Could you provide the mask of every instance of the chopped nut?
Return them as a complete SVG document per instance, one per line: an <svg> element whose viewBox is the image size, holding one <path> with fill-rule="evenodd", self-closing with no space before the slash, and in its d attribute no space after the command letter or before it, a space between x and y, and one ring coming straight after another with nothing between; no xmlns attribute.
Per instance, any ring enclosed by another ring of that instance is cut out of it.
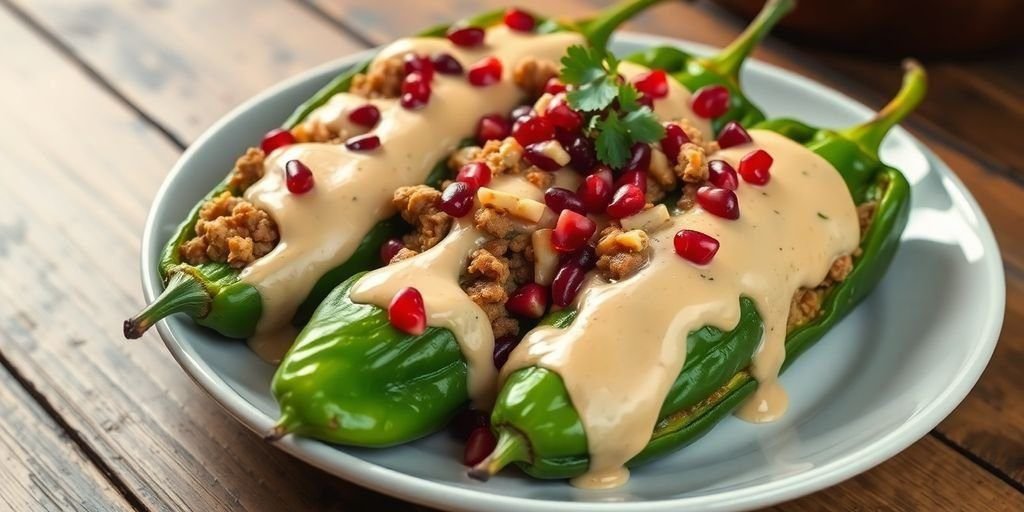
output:
<svg viewBox="0 0 1024 512"><path fill-rule="evenodd" d="M708 165L705 151L703 147L693 143L685 143L681 148L677 163L673 170L684 181L690 183L701 183L707 180L708 176Z"/></svg>
<svg viewBox="0 0 1024 512"><path fill-rule="evenodd" d="M601 232L601 237L596 246L596 253L598 257L597 268L602 277L609 280L622 280L632 275L645 265L648 259L648 251L649 239L645 231L639 230L632 230L625 232L616 227L609 227Z"/></svg>
<svg viewBox="0 0 1024 512"><path fill-rule="evenodd" d="M570 162L571 158L569 154L557 140L551 140L538 143L532 147L538 150L543 155L550 159L560 166L564 167L566 165Z"/></svg>
<svg viewBox="0 0 1024 512"><path fill-rule="evenodd" d="M534 280L539 284L546 286L550 285L558 268L559 262L559 254L554 248L551 241L552 229L537 229L532 235L532 240L534 263Z"/></svg>
<svg viewBox="0 0 1024 512"><path fill-rule="evenodd" d="M473 160L485 163L489 166L493 174L497 175L505 173L518 174L532 166L523 159L523 148L515 138L508 137L502 141L494 140L488 141L473 158Z"/></svg>
<svg viewBox="0 0 1024 512"><path fill-rule="evenodd" d="M477 192L477 197L482 205L505 211L517 217L533 223L539 222L543 216L546 208L545 204L529 199L520 197L510 194L485 187L481 187Z"/></svg>
<svg viewBox="0 0 1024 512"><path fill-rule="evenodd" d="M628 217L621 219L621 224L624 229L631 230L642 230L650 232L655 230L666 223L670 220L670 215L667 208L664 204L659 204Z"/></svg>

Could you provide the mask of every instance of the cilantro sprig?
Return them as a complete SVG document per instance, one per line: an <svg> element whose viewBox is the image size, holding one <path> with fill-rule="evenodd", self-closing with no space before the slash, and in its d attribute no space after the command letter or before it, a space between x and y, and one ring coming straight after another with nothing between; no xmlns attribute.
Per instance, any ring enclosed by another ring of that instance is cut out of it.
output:
<svg viewBox="0 0 1024 512"><path fill-rule="evenodd" d="M598 159L613 167L622 167L630 157L630 147L637 142L650 143L660 140L664 135L664 129L651 110L639 102L640 94L632 84L622 79L618 72L619 60L613 55L600 49L574 45L569 48L561 60L562 66L560 77L563 83L573 86L567 94L568 104L588 117L587 124L590 137L594 138Z"/></svg>

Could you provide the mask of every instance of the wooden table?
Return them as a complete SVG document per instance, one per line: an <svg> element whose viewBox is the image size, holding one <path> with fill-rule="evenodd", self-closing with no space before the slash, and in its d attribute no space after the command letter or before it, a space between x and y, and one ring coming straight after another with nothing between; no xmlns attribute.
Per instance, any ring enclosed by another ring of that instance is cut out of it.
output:
<svg viewBox="0 0 1024 512"><path fill-rule="evenodd" d="M0 509L183 510L418 509L342 481L284 455L236 422L189 380L152 333L131 344L120 337L121 319L142 305L137 254L143 220L156 189L183 149L224 112L271 84L314 65L480 9L479 2L391 2L380 0L236 0L204 1L0 0L0 276ZM1000 241L1007 278L1008 303L1002 337L989 368L965 402L929 435L893 459L843 484L776 508L783 510L1024 510L1024 388L1020 377L1024 364L1024 157L1020 140L1024 122L1024 54L961 62L927 62L934 83L928 101L905 125L955 169L984 208ZM900 75L895 63L871 61L769 40L757 56L809 76L876 107L895 90ZM707 4L662 6L632 24L634 28L723 46L743 24ZM589 13L605 0L529 1L522 4L558 15Z"/></svg>

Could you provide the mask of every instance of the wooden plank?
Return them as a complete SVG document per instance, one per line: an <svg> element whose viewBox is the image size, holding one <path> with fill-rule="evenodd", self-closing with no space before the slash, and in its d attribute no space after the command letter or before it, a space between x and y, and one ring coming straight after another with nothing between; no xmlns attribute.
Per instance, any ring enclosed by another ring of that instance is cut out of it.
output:
<svg viewBox="0 0 1024 512"><path fill-rule="evenodd" d="M173 145L0 8L0 55L7 73L19 79L0 82L0 109L6 121L0 125L0 168L5 169L0 195L0 276L0 353L38 392L143 505L154 510L250 510L362 509L369 503L397 509L395 502L355 487L305 465L265 443L230 417L181 371L154 334L134 344L122 340L119 326L124 315L140 306L137 253L144 214L160 180L179 153Z"/></svg>
<svg viewBox="0 0 1024 512"><path fill-rule="evenodd" d="M132 510L131 506L47 413L22 387L5 368L0 367L0 403L4 404L0 411L0 471L0 508L7 510L45 510L49 511L70 510Z"/></svg>
<svg viewBox="0 0 1024 512"><path fill-rule="evenodd" d="M928 437L915 444L896 457L861 475L821 492L777 506L770 510L789 512L833 510L912 510L1015 511L1024 510L1024 495L959 455L936 439Z"/></svg>
<svg viewBox="0 0 1024 512"><path fill-rule="evenodd" d="M156 118L181 140L192 140L227 111L267 87L291 75L362 48L362 44L334 28L331 24L299 4L285 0L242 0L155 2L110 2L103 0L8 0L45 28L99 73L112 79L114 87L132 101L145 106L146 112Z"/></svg>

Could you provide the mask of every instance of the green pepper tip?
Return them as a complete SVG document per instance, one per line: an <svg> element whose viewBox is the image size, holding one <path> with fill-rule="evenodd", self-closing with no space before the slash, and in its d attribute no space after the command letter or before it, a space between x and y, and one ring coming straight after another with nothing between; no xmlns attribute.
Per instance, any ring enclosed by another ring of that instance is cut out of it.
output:
<svg viewBox="0 0 1024 512"><path fill-rule="evenodd" d="M136 315L124 321L123 328L123 333L126 339L136 339L140 337L156 322L175 313L185 313L194 318L201 318L209 312L213 298L210 292L198 277L189 272L185 266L172 271L165 288L157 298Z"/></svg>
<svg viewBox="0 0 1024 512"><path fill-rule="evenodd" d="M500 426L496 427L498 434L498 439L494 450L485 458L467 472L468 477L481 481L486 481L506 466L514 462L528 462L532 459L529 440L515 428L508 426Z"/></svg>
<svg viewBox="0 0 1024 512"><path fill-rule="evenodd" d="M917 60L908 58L903 61L902 65L904 73L901 88L889 103L879 111L873 118L866 122L841 131L841 135L859 144L870 154L877 157L878 151L884 138L891 129L909 115L922 101L927 91L927 75L923 66Z"/></svg>
<svg viewBox="0 0 1024 512"><path fill-rule="evenodd" d="M736 85L739 81L739 72L743 63L762 39L766 36L779 20L792 10L796 4L796 0L768 0L754 19L737 38L718 54L706 60L706 64L722 75L732 80Z"/></svg>

